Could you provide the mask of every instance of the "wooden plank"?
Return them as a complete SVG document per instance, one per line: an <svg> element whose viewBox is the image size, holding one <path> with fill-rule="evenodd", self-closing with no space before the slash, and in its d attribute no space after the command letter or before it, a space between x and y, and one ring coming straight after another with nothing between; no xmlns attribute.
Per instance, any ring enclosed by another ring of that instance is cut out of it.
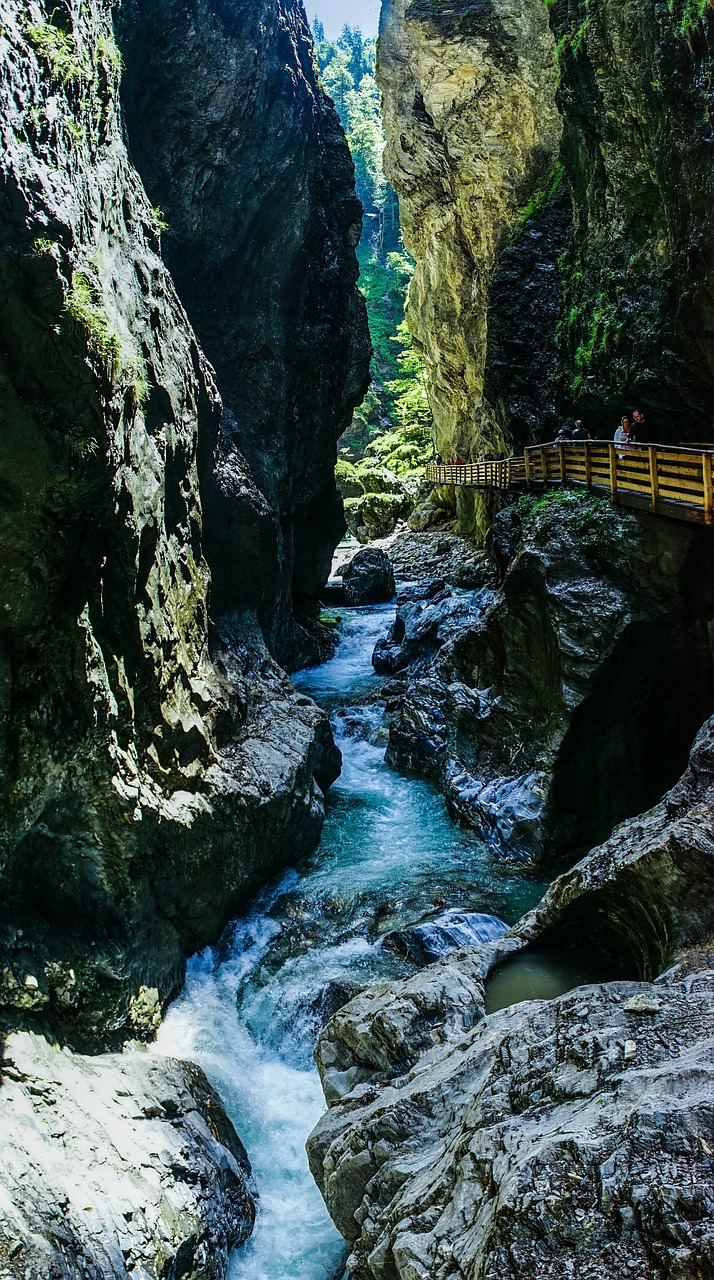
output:
<svg viewBox="0 0 714 1280"><path fill-rule="evenodd" d="M655 446L648 446L651 505L651 510L656 511L657 504L659 496L658 458Z"/></svg>
<svg viewBox="0 0 714 1280"><path fill-rule="evenodd" d="M567 479L567 462L565 446L563 442L559 442L558 451L559 472L561 483L565 483Z"/></svg>
<svg viewBox="0 0 714 1280"><path fill-rule="evenodd" d="M711 525L713 521L713 498L712 465L712 456L710 452L703 452L702 457L702 469L704 497L704 519L707 524Z"/></svg>
<svg viewBox="0 0 714 1280"><path fill-rule="evenodd" d="M544 481L548 479L548 459L546 447L540 447L540 454L542 473L542 477Z"/></svg>
<svg viewBox="0 0 714 1280"><path fill-rule="evenodd" d="M614 444L608 445L609 459L609 470L610 492L612 501L616 501L617 495L617 464L618 462L616 450Z"/></svg>
<svg viewBox="0 0 714 1280"><path fill-rule="evenodd" d="M530 452L527 448L524 453L524 460L525 480L526 486L530 489L532 481L531 474L531 465Z"/></svg>

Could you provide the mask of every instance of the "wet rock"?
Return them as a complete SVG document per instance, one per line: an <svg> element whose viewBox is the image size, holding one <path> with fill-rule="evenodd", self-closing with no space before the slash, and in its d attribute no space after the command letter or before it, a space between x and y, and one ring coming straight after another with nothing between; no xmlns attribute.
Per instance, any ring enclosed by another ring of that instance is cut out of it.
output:
<svg viewBox="0 0 714 1280"><path fill-rule="evenodd" d="M353 606L387 602L393 598L395 589L394 574L390 560L384 552L374 547L366 547L355 556L345 568L342 575L342 580L345 603Z"/></svg>
<svg viewBox="0 0 714 1280"><path fill-rule="evenodd" d="M12 1134L0 1172L0 1271L4 1261L11 1276L71 1280L90 1275L109 1280L125 1280L128 1275L224 1280L230 1251L251 1233L255 1211L248 1188L250 1169L247 1156L214 1090L198 1067L139 1051L88 1058L69 1053L37 1036L19 1033L7 1037L2 1048L0 1102L3 1134Z"/></svg>
<svg viewBox="0 0 714 1280"><path fill-rule="evenodd" d="M615 822L655 802L684 765L695 730L714 705L714 652L707 636L714 605L707 537L681 526L616 512L605 502L567 493L536 502L525 497L495 519L490 542L503 576L500 590L440 597L430 582L397 598L397 616L388 636L377 644L373 661L380 673L406 672L409 689L390 720L388 760L394 767L417 771L438 781L453 817L480 832L497 852L518 859L574 857L607 834Z"/></svg>
<svg viewBox="0 0 714 1280"><path fill-rule="evenodd" d="M318 1028L322 1029L336 1013L353 999L363 988L360 983L347 979L333 979L327 983L317 996L313 997L309 1002L308 1011Z"/></svg>
<svg viewBox="0 0 714 1280"><path fill-rule="evenodd" d="M480 913L452 909L439 916L411 928L385 934L384 943L421 966L428 964L463 946L480 944L502 936L510 927L496 917Z"/></svg>
<svg viewBox="0 0 714 1280"><path fill-rule="evenodd" d="M449 955L402 982L366 991L336 1015L321 1037L316 1054L330 1108L308 1140L311 1167L337 1225L351 1244L350 1272L364 1280L442 1277L454 1265L466 1280L520 1279L526 1266L538 1277L556 1274L608 1280L636 1275L700 1280L714 1257L712 1177L714 955L709 945L714 922L714 719L701 730L683 778L660 805L617 829L610 840L553 883L540 904L501 939ZM494 970L537 947L599 951L602 969L615 966L616 979L577 987L555 999L517 1003L485 1017L485 983Z"/></svg>

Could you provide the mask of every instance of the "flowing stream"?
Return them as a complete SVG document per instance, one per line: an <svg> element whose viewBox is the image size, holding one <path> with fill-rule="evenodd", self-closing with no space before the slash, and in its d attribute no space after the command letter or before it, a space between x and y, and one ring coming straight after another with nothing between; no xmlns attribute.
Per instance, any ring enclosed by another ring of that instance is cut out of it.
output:
<svg viewBox="0 0 714 1280"><path fill-rule="evenodd" d="M348 995L372 982L411 973L411 963L382 942L386 932L454 907L492 914L511 924L541 896L543 885L520 870L495 862L482 842L451 824L439 794L429 783L393 772L384 764L384 707L370 662L373 645L393 615L392 605L343 611L340 647L332 661L297 674L295 682L330 712L337 742L343 754L343 773L329 794L321 846L311 858L265 890L247 917L230 926L220 944L191 960L184 992L169 1012L159 1036L158 1051L198 1061L218 1090L252 1161L258 1213L253 1237L232 1258L229 1280L333 1280L343 1275L345 1250L308 1172L304 1143L325 1105L311 1052L320 1026Z"/></svg>

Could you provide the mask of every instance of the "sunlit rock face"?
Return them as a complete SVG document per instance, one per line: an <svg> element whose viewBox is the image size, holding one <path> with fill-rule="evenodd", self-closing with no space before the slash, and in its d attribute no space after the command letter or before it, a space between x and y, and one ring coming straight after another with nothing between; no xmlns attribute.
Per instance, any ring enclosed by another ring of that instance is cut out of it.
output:
<svg viewBox="0 0 714 1280"><path fill-rule="evenodd" d="M183 957L215 935L251 887L290 854L313 847L321 826L322 792L338 769L327 721L274 664L249 613L234 622L231 654L207 652L209 572L203 555L200 477L216 448L221 408L216 386L160 254L157 220L125 150L118 101L119 59L108 0L71 4L61 10L0 2L0 296L3 314L0 390L3 438L0 459L0 534L4 559L0 601L0 774L1 850L0 1009L4 1022L48 1026L72 1042L95 1045L154 1030L161 1005L182 981ZM259 525L267 505L241 463L244 520Z"/></svg>
<svg viewBox="0 0 714 1280"><path fill-rule="evenodd" d="M558 161L561 125L555 102L556 77L553 39L542 0L495 0L475 5L460 0L447 6L421 1L387 0L382 11L378 76L384 97L387 173L399 196L404 237L418 264L410 291L409 324L427 360L438 450L446 457L463 451L502 450L509 438L503 424L484 412L484 371L487 347L489 282L500 251L517 222L517 211L552 180Z"/></svg>
<svg viewBox="0 0 714 1280"><path fill-rule="evenodd" d="M638 406L647 412L646 436L667 442L708 439L714 415L713 326L714 302L711 75L714 58L714 15L709 4L559 0L554 4L439 4L390 0L383 9L379 75L384 95L388 170L398 193L407 242L417 258L409 321L427 356L439 451L469 456L551 437L564 416L585 416L593 432L610 437L622 411ZM471 501L457 493L462 528L475 527Z"/></svg>
<svg viewBox="0 0 714 1280"><path fill-rule="evenodd" d="M335 1015L321 1035L316 1054L329 1107L307 1144L311 1166L333 1218L352 1246L348 1272L359 1280L493 1280L571 1276L623 1280L630 1275L695 1280L710 1273L714 1252L711 1159L714 957L711 950L713 876L714 724L704 724L681 782L650 812L616 829L611 839L551 886L541 903L504 936L483 946L463 948L403 981L363 992ZM577 964L589 950L601 974L555 999L535 999L486 1013L489 980L497 968L567 949Z"/></svg>
<svg viewBox="0 0 714 1280"><path fill-rule="evenodd" d="M206 553L213 573L213 609L224 614L255 598L270 648L291 667L317 653L309 634L334 547L345 525L333 475L337 441L367 385L370 350L364 302L358 291L355 249L361 230L361 207L355 196L353 166L335 110L319 88L303 6L281 0L199 0L132 0L122 8L120 32L127 65L123 86L131 153L153 202L160 205L169 226L163 248L191 320L214 367L227 411L222 430L216 493L206 496ZM269 507L259 543L249 541L231 507L232 485L225 482L236 448L242 452Z"/></svg>
<svg viewBox="0 0 714 1280"><path fill-rule="evenodd" d="M600 0L592 5L560 0L550 13L560 55L561 83L557 99L564 118L563 156L573 191L574 229L572 248L564 264L564 360L574 396L596 420L610 425L614 416L604 417L605 407L633 399L650 411L650 428L660 440L695 440L711 428L714 411L714 259L714 167L710 156L714 142L711 83L714 54L714 12L709 5Z"/></svg>
<svg viewBox="0 0 714 1280"><path fill-rule="evenodd" d="M250 1169L246 1153L213 1088L197 1066L142 1052L88 1056L72 1054L34 1034L15 1033L3 1040L0 1112L7 1150L0 1171L0 1254L6 1275L61 1280L100 1276L105 1280L127 1280L128 1275L171 1276L173 1280L224 1280L230 1251L250 1234L255 1213L248 1189Z"/></svg>

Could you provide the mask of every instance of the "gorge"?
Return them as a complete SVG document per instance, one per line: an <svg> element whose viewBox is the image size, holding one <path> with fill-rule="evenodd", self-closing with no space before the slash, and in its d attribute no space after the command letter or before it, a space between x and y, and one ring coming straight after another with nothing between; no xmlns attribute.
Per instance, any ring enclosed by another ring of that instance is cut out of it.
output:
<svg viewBox="0 0 714 1280"><path fill-rule="evenodd" d="M0 616L0 1115L0 1280L343 1280L487 1280L497 1277L702 1280L714 1275L714 1000L714 587L711 528L614 509L606 500L561 489L511 500L414 482L414 515L327 588L333 554L345 530L336 449L369 385L371 346L356 254L363 219L347 140L323 83L300 0L0 0L0 426L0 524L5 559ZM399 351L413 351L437 451L466 459L549 439L571 414L608 439L623 409L638 405L655 440L707 444L714 429L713 181L714 11L709 0L383 0L377 67L386 137L385 163L414 265ZM414 457L407 423L363 420L376 459ZM364 494L397 511L403 482L383 463L361 471ZM412 269L401 247L377 265L402 283ZM379 568L382 604L359 593Z"/></svg>

